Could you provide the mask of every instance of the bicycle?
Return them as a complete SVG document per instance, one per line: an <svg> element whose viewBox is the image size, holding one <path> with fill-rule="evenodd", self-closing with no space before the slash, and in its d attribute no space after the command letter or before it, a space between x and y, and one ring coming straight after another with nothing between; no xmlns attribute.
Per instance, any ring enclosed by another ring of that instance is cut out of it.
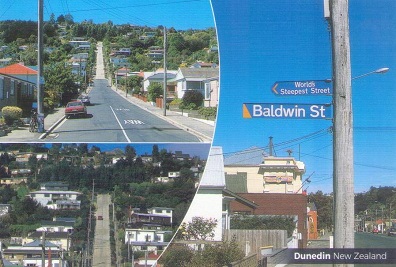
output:
<svg viewBox="0 0 396 267"><path fill-rule="evenodd" d="M37 113L36 111L32 111L32 113L29 125L29 132L32 132L37 131L38 125L37 117Z"/></svg>

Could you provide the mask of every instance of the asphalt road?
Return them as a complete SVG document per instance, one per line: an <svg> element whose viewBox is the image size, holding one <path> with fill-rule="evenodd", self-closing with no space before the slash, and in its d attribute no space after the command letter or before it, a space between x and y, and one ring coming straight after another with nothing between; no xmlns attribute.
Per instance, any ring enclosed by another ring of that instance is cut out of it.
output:
<svg viewBox="0 0 396 267"><path fill-rule="evenodd" d="M110 88L106 79L98 79L94 81L94 87L89 93L91 104L88 108L88 115L83 118L75 118L65 119L51 134L50 138L57 142L124 142L128 143L133 142L200 142L199 138L181 129L134 105L119 95Z"/></svg>
<svg viewBox="0 0 396 267"><path fill-rule="evenodd" d="M101 266L106 267L111 267L110 240L110 220L109 215L110 195L97 195L97 204L96 217L100 214L103 218L103 220L96 220L95 232L94 239L93 250L92 267L97 267Z"/></svg>

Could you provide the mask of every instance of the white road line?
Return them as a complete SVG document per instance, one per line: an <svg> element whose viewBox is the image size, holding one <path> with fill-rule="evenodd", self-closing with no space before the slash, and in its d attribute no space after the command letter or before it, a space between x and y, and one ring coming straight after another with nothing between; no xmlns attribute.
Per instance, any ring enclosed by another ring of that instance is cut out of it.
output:
<svg viewBox="0 0 396 267"><path fill-rule="evenodd" d="M131 141L128 137L123 127L115 113L112 107L110 106L111 109L119 125L122 130L122 131L128 142L129 143L131 143Z"/></svg>

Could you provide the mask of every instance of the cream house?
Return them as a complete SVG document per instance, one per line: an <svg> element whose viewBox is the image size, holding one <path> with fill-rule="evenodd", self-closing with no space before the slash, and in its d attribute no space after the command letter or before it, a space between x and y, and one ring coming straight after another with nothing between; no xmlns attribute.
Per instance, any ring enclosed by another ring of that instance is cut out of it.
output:
<svg viewBox="0 0 396 267"><path fill-rule="evenodd" d="M225 165L224 169L227 182L227 188L237 193L290 193L288 194L302 193L303 189L303 184L302 177L305 172L305 166L303 162L296 160L293 156L279 157L270 155L266 155L264 151L256 148L251 148L246 150L246 153L241 152L239 154L249 158L249 152L250 154L250 160L246 161L236 155L232 155L227 159L225 159Z"/></svg>

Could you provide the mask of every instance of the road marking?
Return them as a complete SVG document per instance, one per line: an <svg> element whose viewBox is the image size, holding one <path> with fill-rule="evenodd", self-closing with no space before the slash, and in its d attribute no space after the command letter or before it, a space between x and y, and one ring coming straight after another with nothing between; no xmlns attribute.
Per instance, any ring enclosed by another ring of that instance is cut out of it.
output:
<svg viewBox="0 0 396 267"><path fill-rule="evenodd" d="M118 111L130 111L130 109L122 108L118 108L114 110Z"/></svg>
<svg viewBox="0 0 396 267"><path fill-rule="evenodd" d="M129 143L131 143L131 141L128 137L123 127L115 113L113 108L110 106L111 109L119 125L122 130L122 131L128 142Z"/></svg>
<svg viewBox="0 0 396 267"><path fill-rule="evenodd" d="M145 123L139 120L124 120L124 124L128 124L141 125L145 124Z"/></svg>

